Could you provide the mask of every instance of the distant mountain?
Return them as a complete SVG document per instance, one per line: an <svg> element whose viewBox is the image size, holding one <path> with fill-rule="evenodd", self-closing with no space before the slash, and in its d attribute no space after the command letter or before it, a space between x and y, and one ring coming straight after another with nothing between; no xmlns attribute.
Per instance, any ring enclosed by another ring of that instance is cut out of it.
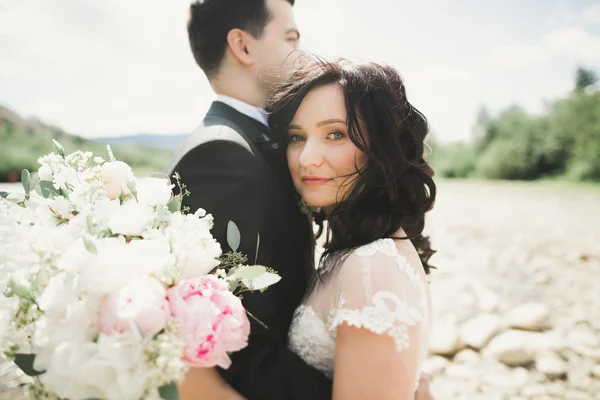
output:
<svg viewBox="0 0 600 400"><path fill-rule="evenodd" d="M37 170L39 166L37 161L39 157L53 151L52 139L59 141L68 153L78 150L91 151L96 155L107 158L106 144L110 143L116 158L129 164L139 176L155 173L164 173L170 162L174 149L183 139L186 135L140 135L129 137L94 139L88 139L67 133L58 127L52 126L34 118L24 118L13 111L0 105L0 182L13 182L19 179L21 169Z"/></svg>
<svg viewBox="0 0 600 400"><path fill-rule="evenodd" d="M138 134L134 135L113 137L105 137L93 138L92 140L99 142L112 144L123 143L131 143L140 144L155 148L173 150L178 148L188 136L188 134Z"/></svg>

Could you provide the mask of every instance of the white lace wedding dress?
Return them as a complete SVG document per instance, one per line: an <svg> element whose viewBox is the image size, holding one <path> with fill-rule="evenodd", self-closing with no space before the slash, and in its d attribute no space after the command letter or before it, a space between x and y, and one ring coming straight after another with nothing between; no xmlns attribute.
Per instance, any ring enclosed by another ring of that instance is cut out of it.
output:
<svg viewBox="0 0 600 400"><path fill-rule="evenodd" d="M413 382L398 382L403 385L412 385L416 391L423 359L427 356L430 325L430 299L427 278L415 252L409 256L413 264L418 264L418 269L413 268L405 256L408 242L389 239L381 239L353 251L340 266L330 271L321 271L321 278L316 277L312 289L301 306L296 310L289 334L289 347L307 363L333 379L337 327L344 323L393 338L396 350L406 357L416 357L418 366Z"/></svg>

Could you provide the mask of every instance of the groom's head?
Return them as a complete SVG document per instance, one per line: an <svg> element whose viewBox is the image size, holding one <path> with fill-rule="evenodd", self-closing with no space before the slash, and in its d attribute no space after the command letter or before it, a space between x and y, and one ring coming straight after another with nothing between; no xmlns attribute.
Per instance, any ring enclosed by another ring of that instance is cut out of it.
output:
<svg viewBox="0 0 600 400"><path fill-rule="evenodd" d="M191 5L188 32L191 49L196 61L212 83L225 71L257 80L259 86L266 88L272 83L279 81L289 55L298 46L299 34L292 11L294 0L201 0Z"/></svg>

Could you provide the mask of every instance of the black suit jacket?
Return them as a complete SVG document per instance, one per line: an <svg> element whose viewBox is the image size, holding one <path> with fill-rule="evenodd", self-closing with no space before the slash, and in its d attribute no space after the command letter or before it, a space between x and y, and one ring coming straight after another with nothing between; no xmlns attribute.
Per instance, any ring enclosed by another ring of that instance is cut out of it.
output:
<svg viewBox="0 0 600 400"><path fill-rule="evenodd" d="M245 293L242 301L247 310L268 326L267 330L250 317L251 329L248 347L232 355L232 367L219 371L226 381L241 394L250 399L303 399L331 399L332 381L287 349L287 338L294 311L301 302L306 288L307 277L314 265L310 224L306 215L300 213L287 167L283 146L271 139L268 127L221 102L214 102L202 123L177 153L170 168L169 175L178 172L191 194L182 204L190 207L190 213L202 208L214 216L213 236L219 241L224 252L230 251L226 238L227 225L230 220L236 223L241 233L241 244L238 250L248 256L248 263L268 266L279 272L282 280L262 293Z"/></svg>

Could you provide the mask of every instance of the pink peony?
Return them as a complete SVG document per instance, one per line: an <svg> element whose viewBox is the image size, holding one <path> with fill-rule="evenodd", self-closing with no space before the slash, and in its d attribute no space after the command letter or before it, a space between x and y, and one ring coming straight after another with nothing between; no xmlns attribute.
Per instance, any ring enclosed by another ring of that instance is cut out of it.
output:
<svg viewBox="0 0 600 400"><path fill-rule="evenodd" d="M240 350L247 346L250 325L244 308L240 300L229 291L226 282L212 275L207 275L185 280L168 290L168 298L173 315L180 324L183 334L185 345L183 360L193 366L210 367L217 365L223 368L228 368L231 363L228 353Z"/></svg>
<svg viewBox="0 0 600 400"><path fill-rule="evenodd" d="M167 300L167 293L164 285L155 279L145 275L141 275L132 282L126 285L116 292L111 294L105 299L101 309L99 324L100 328L105 334L122 333L130 330L133 323L145 334L154 335L163 329L170 316L169 304Z"/></svg>

